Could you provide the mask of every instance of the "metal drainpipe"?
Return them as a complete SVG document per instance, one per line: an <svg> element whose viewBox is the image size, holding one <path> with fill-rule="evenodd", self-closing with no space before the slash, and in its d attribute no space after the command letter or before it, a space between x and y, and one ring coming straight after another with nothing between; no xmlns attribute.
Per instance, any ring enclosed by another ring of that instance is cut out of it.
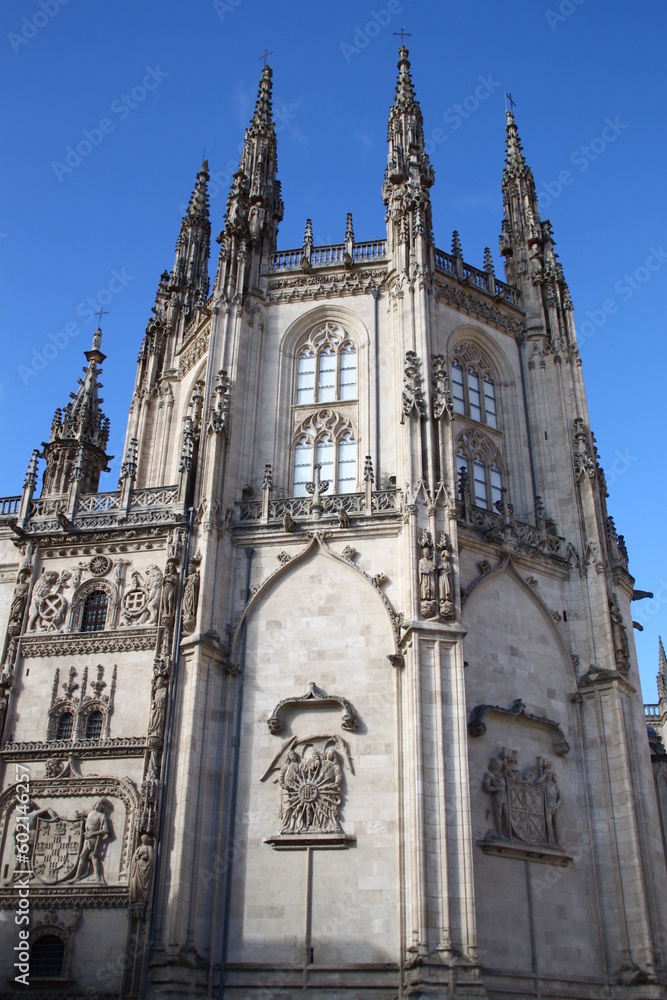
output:
<svg viewBox="0 0 667 1000"><path fill-rule="evenodd" d="M141 1000L145 1000L148 980L150 952L154 943L155 921L159 891L159 877L161 858L162 839L165 817L166 795L169 777L173 725L180 657L179 651L182 628L182 608L184 589L182 584L180 591L178 610L172 653L173 666L173 677L169 711L169 716L162 765L160 805L158 819L158 829L155 841L155 874L152 893L149 935L144 951L144 960L140 996ZM194 517L194 507L190 507L182 580L184 585L186 579L189 561L189 550Z"/></svg>
<svg viewBox="0 0 667 1000"><path fill-rule="evenodd" d="M533 450L532 437L528 405L527 393L523 357L523 345L525 341L522 335L516 338L520 368L524 409L527 434L532 485L534 501L535 503L538 496Z"/></svg>
<svg viewBox="0 0 667 1000"><path fill-rule="evenodd" d="M241 653L239 667L239 684L235 741L235 752L229 820L227 854L228 860L226 872L225 903L222 949L220 969L219 998L224 998L224 980L228 941L229 925L229 910L232 882L232 868L230 857L233 839L238 785L238 779L240 756L240 742L246 645L247 627L247 618L244 617L242 628ZM247 561L246 570L245 604L247 607L250 585L250 573L253 548L249 546L244 549Z"/></svg>

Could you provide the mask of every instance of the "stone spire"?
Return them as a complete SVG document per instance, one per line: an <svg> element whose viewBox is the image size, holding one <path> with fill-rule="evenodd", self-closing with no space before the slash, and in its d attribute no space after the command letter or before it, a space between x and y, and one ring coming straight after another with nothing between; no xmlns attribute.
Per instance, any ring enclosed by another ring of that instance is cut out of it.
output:
<svg viewBox="0 0 667 1000"><path fill-rule="evenodd" d="M91 350L84 352L88 362L76 393L70 393L71 401L63 410L57 409L54 416L49 441L43 443L46 466L43 482L42 496L66 493L73 479L78 481L80 493L93 493L98 491L101 471L107 471L108 462L113 457L105 454L109 436L109 419L103 415L100 407L103 401L98 391L102 386L97 377L103 371L99 366L107 357L100 350L102 332L99 325L93 337Z"/></svg>
<svg viewBox="0 0 667 1000"><path fill-rule="evenodd" d="M667 658L661 637L659 637L659 668L657 678L658 693L660 702L667 700Z"/></svg>
<svg viewBox="0 0 667 1000"><path fill-rule="evenodd" d="M180 300L179 305L182 324L186 326L197 307L205 305L208 298L209 284L208 267L211 227L209 216L208 185L208 161L204 159L197 177L196 184L187 211L183 218L179 235L176 245L176 256L169 287L170 294L178 294Z"/></svg>
<svg viewBox="0 0 667 1000"><path fill-rule="evenodd" d="M503 235L501 239L501 253L503 237L510 246L540 237L540 220L533 174L525 159L522 146L513 114L507 110L505 167L503 173L502 187L504 206Z"/></svg>
<svg viewBox="0 0 667 1000"><path fill-rule="evenodd" d="M504 214L500 239L500 251L505 259L505 273L507 282L520 288L529 324L546 314L549 340L557 353L574 343L574 330L571 317L572 303L555 247L550 220L541 220L533 174L525 159L513 112L506 111L506 155L502 181Z"/></svg>
<svg viewBox="0 0 667 1000"><path fill-rule="evenodd" d="M399 50L398 75L395 92L395 99L389 114L388 129L388 160L382 192L383 201L387 208L386 216L389 246L396 259L399 246L403 244L412 252L419 263L423 263L427 248L432 242L432 216L429 190L434 181L434 172L425 149L422 113L416 97L411 75L407 48L402 45Z"/></svg>
<svg viewBox="0 0 667 1000"><path fill-rule="evenodd" d="M277 172L277 145L275 127L272 116L272 69L266 64L262 71L254 113L246 133L239 168L235 173L227 203L224 229L218 238L221 245L220 263L217 280L218 285L230 295L240 294L257 285L262 268L268 265L270 254L276 251L278 226L283 216L283 206Z"/></svg>

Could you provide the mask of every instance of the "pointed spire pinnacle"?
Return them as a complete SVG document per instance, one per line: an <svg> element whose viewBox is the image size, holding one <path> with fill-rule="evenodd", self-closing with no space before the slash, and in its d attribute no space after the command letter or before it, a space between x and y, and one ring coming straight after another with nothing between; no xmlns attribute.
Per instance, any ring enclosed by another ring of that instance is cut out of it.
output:
<svg viewBox="0 0 667 1000"><path fill-rule="evenodd" d="M345 234L345 244L349 241L354 242L354 237L353 220L352 213L347 213L346 227Z"/></svg>
<svg viewBox="0 0 667 1000"><path fill-rule="evenodd" d="M208 160L204 158L200 170L197 175L197 180L187 211L186 216L183 221L185 225L186 220L201 221L210 226L209 218L208 185L209 176L208 167Z"/></svg>
<svg viewBox="0 0 667 1000"><path fill-rule="evenodd" d="M221 244L220 262L216 281L226 288L237 288L239 268L243 271L241 286L246 290L259 284L263 260L266 267L270 254L276 250L278 225L283 216L283 206L277 172L277 147L275 127L272 116L272 71L270 66L263 65L255 108L250 124L246 131L239 169L235 173L227 201L224 230L217 239Z"/></svg>
<svg viewBox="0 0 667 1000"><path fill-rule="evenodd" d="M484 252L484 269L487 274L494 274L494 266L492 257L491 252L489 247L485 247Z"/></svg>
<svg viewBox="0 0 667 1000"><path fill-rule="evenodd" d="M425 148L422 113L416 95L411 75L407 48L402 43L399 49L398 76L395 89L395 99L389 113L388 130L388 158L382 194L383 201L387 208L388 236L392 252L401 244L414 244L408 253L415 252L423 264L426 251L423 244L432 244L432 220L429 190L434 181L434 172Z"/></svg>
<svg viewBox="0 0 667 1000"><path fill-rule="evenodd" d="M272 118L272 77L273 73L271 68L267 63L263 67L253 116L250 127L251 128L269 129L274 130Z"/></svg>
<svg viewBox="0 0 667 1000"><path fill-rule="evenodd" d="M452 236L452 244L451 253L453 257L463 258L462 252L461 243L458 231L454 230Z"/></svg>
<svg viewBox="0 0 667 1000"><path fill-rule="evenodd" d="M527 167L520 138L513 114L509 109L506 113L507 124L506 125L506 170L512 173L517 174L526 168L530 173L530 168Z"/></svg>
<svg viewBox="0 0 667 1000"><path fill-rule="evenodd" d="M83 378L78 378L78 391L70 393L70 401L64 409L57 409L52 423L49 441L44 443L44 455L46 462L42 495L65 493L73 479L81 482L83 492L97 492L100 475L111 458L105 452L109 436L109 421L100 408L103 400L98 393L102 386L97 377L103 372L99 366L106 357L100 349L102 333L99 324L93 335L91 350L83 352L88 362Z"/></svg>
<svg viewBox="0 0 667 1000"><path fill-rule="evenodd" d="M661 636L659 639L659 666L657 678L657 682L659 698L661 701L667 697L667 658Z"/></svg>

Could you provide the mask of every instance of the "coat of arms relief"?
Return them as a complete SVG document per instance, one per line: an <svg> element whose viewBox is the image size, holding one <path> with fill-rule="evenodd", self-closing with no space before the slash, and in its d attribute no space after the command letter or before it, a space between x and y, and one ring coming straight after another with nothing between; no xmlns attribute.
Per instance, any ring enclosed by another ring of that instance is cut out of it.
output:
<svg viewBox="0 0 667 1000"><path fill-rule="evenodd" d="M504 747L498 755L491 759L483 779L483 789L490 796L493 827L484 838L486 843L516 842L532 846L540 845L557 849L561 847L559 829L559 813L561 805L561 796L556 775L552 769L551 761L539 756L535 764L522 773L516 766L518 762L518 751Z"/></svg>

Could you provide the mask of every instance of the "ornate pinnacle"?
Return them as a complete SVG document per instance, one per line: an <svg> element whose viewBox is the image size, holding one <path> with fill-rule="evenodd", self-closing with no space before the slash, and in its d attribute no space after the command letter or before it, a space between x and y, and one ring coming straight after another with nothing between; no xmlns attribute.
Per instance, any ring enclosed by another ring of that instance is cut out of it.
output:
<svg viewBox="0 0 667 1000"><path fill-rule="evenodd" d="M457 257L462 259L462 251L460 239L458 231L454 230L452 237L452 247L451 252L452 256Z"/></svg>
<svg viewBox="0 0 667 1000"><path fill-rule="evenodd" d="M39 451L34 448L24 479L23 488L35 488L37 481Z"/></svg>
<svg viewBox="0 0 667 1000"><path fill-rule="evenodd" d="M365 460L363 478L365 482L374 482L374 476L372 460L371 455L366 455Z"/></svg>
<svg viewBox="0 0 667 1000"><path fill-rule="evenodd" d="M484 250L484 269L487 274L494 274L494 267L493 260L491 254L490 248L486 247Z"/></svg>
<svg viewBox="0 0 667 1000"><path fill-rule="evenodd" d="M345 235L345 243L351 242L353 245L354 241L354 231L353 226L352 213L347 213L347 217Z"/></svg>

